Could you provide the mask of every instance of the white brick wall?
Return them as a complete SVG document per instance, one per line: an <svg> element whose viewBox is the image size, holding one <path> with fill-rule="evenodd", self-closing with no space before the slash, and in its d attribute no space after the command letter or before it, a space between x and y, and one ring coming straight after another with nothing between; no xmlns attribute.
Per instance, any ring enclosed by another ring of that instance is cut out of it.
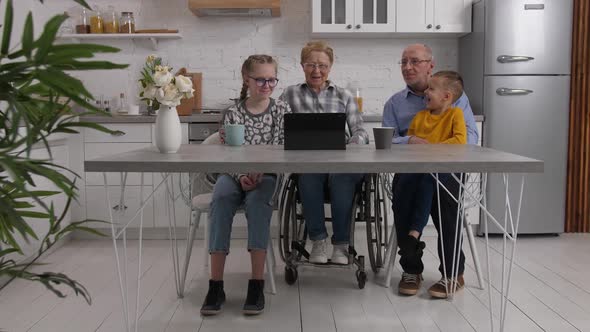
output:
<svg viewBox="0 0 590 332"><path fill-rule="evenodd" d="M185 66L191 71L203 71L203 105L211 107L225 105L229 98L238 96L241 85L239 72L242 62L248 55L256 53L268 53L278 58L280 84L276 90L276 98L285 86L302 82L304 76L299 64L299 55L302 46L310 39L311 21L310 0L282 0L282 17L275 18L196 17L188 9L188 0L96 0L88 2L102 6L114 5L117 11L134 11L138 28L178 28L184 37L179 40L161 42L157 54L176 69ZM366 113L381 113L384 102L396 91L404 87L397 62L405 45L415 42L428 43L433 48L438 69L457 69L458 40L454 39L380 39L340 38L327 40L335 51L336 59L331 75L336 84L346 87L350 81L358 81L363 90ZM122 91L132 95L137 94L136 79L146 56L154 52L148 41L113 41L108 44L122 49L120 53L103 57L117 62L131 64L127 70L85 73L78 74L94 95L116 96ZM45 1L45 6L34 0L17 0L14 5L22 8L33 8L36 28L38 33L44 21L53 14L75 7L75 3L70 0Z"/></svg>

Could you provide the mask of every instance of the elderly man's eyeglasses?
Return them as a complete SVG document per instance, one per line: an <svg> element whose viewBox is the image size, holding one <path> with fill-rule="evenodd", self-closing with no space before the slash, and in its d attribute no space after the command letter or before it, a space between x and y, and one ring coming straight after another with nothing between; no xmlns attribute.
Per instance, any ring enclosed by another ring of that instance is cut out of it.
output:
<svg viewBox="0 0 590 332"><path fill-rule="evenodd" d="M308 63L304 63L303 65L306 70L314 70L317 68L321 71L325 71L329 69L330 66L327 64Z"/></svg>
<svg viewBox="0 0 590 332"><path fill-rule="evenodd" d="M268 83L269 87L275 88L278 83L279 80L276 78L271 78L267 79L263 78L257 78L248 76L252 79L255 80L256 84L258 87L262 87L266 84Z"/></svg>
<svg viewBox="0 0 590 332"><path fill-rule="evenodd" d="M423 60L417 59L404 59L402 60L401 60L397 63L402 67L404 67L408 65L408 64L412 66L413 67L418 65L421 63L425 62L429 62L432 60L428 59Z"/></svg>

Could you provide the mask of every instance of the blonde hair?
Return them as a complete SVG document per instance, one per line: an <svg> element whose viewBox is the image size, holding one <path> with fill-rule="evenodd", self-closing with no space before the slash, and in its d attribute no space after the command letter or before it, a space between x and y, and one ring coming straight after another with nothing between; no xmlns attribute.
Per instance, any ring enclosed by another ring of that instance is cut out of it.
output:
<svg viewBox="0 0 590 332"><path fill-rule="evenodd" d="M456 102L461 96L463 92L463 80L461 76L458 72L452 71L440 71L436 73L431 77L437 77L442 78L444 88L449 90L453 97L452 103Z"/></svg>
<svg viewBox="0 0 590 332"><path fill-rule="evenodd" d="M310 41L305 45L301 51L301 65L308 58L313 51L324 52L328 56L330 60L330 64L334 64L334 52L332 48L324 41Z"/></svg>
<svg viewBox="0 0 590 332"><path fill-rule="evenodd" d="M248 57L243 64L241 69L242 77L246 76L254 70L254 64L270 64L274 65L276 74L278 68L278 64L276 60L272 56L261 54L256 54ZM247 99L248 85L246 81L247 80L243 80L242 88L239 100L241 101Z"/></svg>

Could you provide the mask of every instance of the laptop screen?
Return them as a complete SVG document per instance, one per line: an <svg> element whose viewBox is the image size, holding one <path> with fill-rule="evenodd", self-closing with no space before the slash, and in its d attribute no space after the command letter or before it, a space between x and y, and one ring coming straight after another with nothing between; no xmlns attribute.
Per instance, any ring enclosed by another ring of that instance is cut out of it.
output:
<svg viewBox="0 0 590 332"><path fill-rule="evenodd" d="M285 150L342 150L346 149L346 136L345 132L346 114L342 113L289 113L284 115Z"/></svg>

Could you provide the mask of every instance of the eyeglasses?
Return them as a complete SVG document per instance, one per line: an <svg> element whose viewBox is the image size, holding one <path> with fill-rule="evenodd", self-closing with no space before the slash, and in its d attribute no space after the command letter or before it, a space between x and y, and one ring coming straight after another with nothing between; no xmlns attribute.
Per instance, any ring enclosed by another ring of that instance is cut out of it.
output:
<svg viewBox="0 0 590 332"><path fill-rule="evenodd" d="M432 61L430 59L422 60L417 59L413 59L407 60L409 59L404 59L398 62L398 64L402 67L404 67L408 65L409 64L413 67L414 67L424 62L428 62Z"/></svg>
<svg viewBox="0 0 590 332"><path fill-rule="evenodd" d="M268 83L269 87L275 88L279 81L277 78L271 78L267 79L263 78L257 78L249 76L251 79L255 80L256 84L258 87L262 87L266 84Z"/></svg>
<svg viewBox="0 0 590 332"><path fill-rule="evenodd" d="M330 65L326 64L308 63L304 63L303 65L306 70L314 70L317 68L321 71L325 71L329 69Z"/></svg>

